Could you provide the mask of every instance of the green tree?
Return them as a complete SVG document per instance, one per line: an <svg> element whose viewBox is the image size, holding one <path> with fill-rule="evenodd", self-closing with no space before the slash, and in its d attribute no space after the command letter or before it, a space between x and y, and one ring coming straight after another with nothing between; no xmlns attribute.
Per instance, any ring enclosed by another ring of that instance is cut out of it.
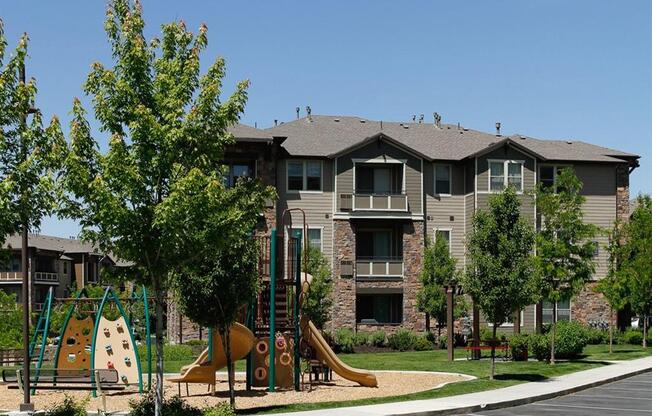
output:
<svg viewBox="0 0 652 416"><path fill-rule="evenodd" d="M224 195L219 165L223 157L224 146L234 141L226 129L238 121L246 103L248 82L238 82L232 95L225 100L220 99L225 69L224 59L217 57L204 74L200 74L200 55L207 45L207 28L202 25L195 37L181 21L162 25L162 39L145 40L142 9L139 1L113 0L107 9L105 28L112 51L113 67L107 67L95 62L84 86L85 93L92 96L95 116L102 132L109 136L108 152L100 153L79 99L74 102L70 129L71 143L65 166L65 189L69 195L64 213L80 221L82 238L95 242L105 252L110 252L133 265L124 269L124 275L131 279L137 279L151 287L155 298L156 322L156 415L160 416L163 393L163 311L170 276L188 263L205 261L205 241L221 241L216 250L227 245L231 225L241 212L215 203L231 203ZM222 215L221 222L207 225L205 208L189 204L194 211L181 213L170 201L184 202L198 194Z"/></svg>
<svg viewBox="0 0 652 416"><path fill-rule="evenodd" d="M306 315L314 324L317 328L322 329L326 323L330 320L330 312L333 304L332 295L333 282L332 277L332 273L326 258L318 248L310 247L308 254L309 260L307 265L302 265L302 271L312 275L309 292L304 302L302 313Z"/></svg>
<svg viewBox="0 0 652 416"><path fill-rule="evenodd" d="M541 218L541 225L537 237L537 258L541 272L543 287L542 296L553 304L553 319L551 327L551 363L555 364L556 310L557 302L563 299L569 299L580 292L591 278L595 269L594 255L598 244L592 240L598 232L597 227L584 222L582 208L585 199L581 194L582 184L571 168L563 168L557 176L555 187L544 187L540 185L536 192L536 201L537 211Z"/></svg>
<svg viewBox="0 0 652 416"><path fill-rule="evenodd" d="M417 306L420 311L426 313L437 321L438 335L438 339L441 335L441 329L447 325L447 300L444 291L444 285L457 283L461 275L457 268L457 260L450 255L448 241L443 238L436 238L434 243L426 245L424 252L424 264L423 269L420 275L422 286L417 294ZM467 307L465 300L463 296L455 296L454 319L458 319L466 313Z"/></svg>
<svg viewBox="0 0 652 416"><path fill-rule="evenodd" d="M492 323L492 334L495 341L497 328L508 320L516 312L537 301L540 293L540 280L533 254L535 233L530 222L521 216L520 209L521 204L514 188L510 186L505 191L490 198L488 211L478 211L473 220L473 230L467 247L471 261L462 282L465 292L473 298L487 320ZM492 343L491 380L495 372L495 342Z"/></svg>
<svg viewBox="0 0 652 416"><path fill-rule="evenodd" d="M9 294L4 292L4 290L0 290L0 348L18 348L21 346L22 334L22 309L17 303L15 294Z"/></svg>
<svg viewBox="0 0 652 416"><path fill-rule="evenodd" d="M642 318L643 334L643 346L647 349L647 339L650 314L652 310L652 197L646 195L637 197L637 206L626 227L626 241L624 247L624 258L621 270L625 274L628 286L629 300L633 310Z"/></svg>
<svg viewBox="0 0 652 416"><path fill-rule="evenodd" d="M4 243L8 235L22 230L38 230L43 217L52 214L57 206L55 192L56 173L65 147L65 141L57 118L53 117L48 127L43 127L41 112L35 106L37 89L35 79L31 78L27 82L23 82L28 42L27 33L21 37L14 52L5 63L4 61L7 44L2 20L0 20L0 248Z"/></svg>
<svg viewBox="0 0 652 416"><path fill-rule="evenodd" d="M614 311L620 310L627 304L629 296L626 276L622 270L622 265L624 258L624 251L625 237L624 224L617 220L609 234L609 243L607 247L609 254L609 269L606 277L600 280L596 286L596 291L603 294L610 307L609 334L609 352L613 353L613 339Z"/></svg>

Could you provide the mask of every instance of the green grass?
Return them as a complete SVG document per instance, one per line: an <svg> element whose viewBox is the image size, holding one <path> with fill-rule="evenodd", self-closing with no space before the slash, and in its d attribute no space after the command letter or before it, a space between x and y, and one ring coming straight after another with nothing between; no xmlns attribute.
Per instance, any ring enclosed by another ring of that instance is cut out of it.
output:
<svg viewBox="0 0 652 416"><path fill-rule="evenodd" d="M485 360L479 361L455 361L451 363L447 361L447 352L443 350L416 352L397 352L358 354L344 354L338 355L344 362L354 367L372 370L398 370L454 372L476 376L476 380L451 384L440 388L407 395L336 402L306 403L263 408L248 411L248 413L263 413L301 411L350 406L366 405L413 400L437 398L496 389L531 381L540 381L558 376L610 364L606 360L621 360L638 358L652 354L652 348L644 352L640 346L624 345L614 346L614 354L608 354L608 345L586 346L584 355L580 360L560 362L553 366L543 362L509 362L497 361L495 381L489 380L490 362ZM466 352L459 348L456 352L456 358L466 358Z"/></svg>

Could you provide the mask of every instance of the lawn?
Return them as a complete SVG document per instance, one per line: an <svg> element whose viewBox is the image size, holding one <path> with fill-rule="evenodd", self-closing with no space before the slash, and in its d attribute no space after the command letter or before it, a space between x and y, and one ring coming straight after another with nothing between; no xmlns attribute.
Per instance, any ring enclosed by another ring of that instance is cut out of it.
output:
<svg viewBox="0 0 652 416"><path fill-rule="evenodd" d="M652 348L645 351L639 346L627 345L614 346L614 354L609 354L607 345L586 346L585 355L578 360L560 362L553 366L543 362L513 362L497 361L495 381L489 380L490 362L485 360L477 361L459 360L451 363L447 361L447 354L445 350L417 352L397 352L338 355L344 362L354 367L372 370L400 370L454 372L477 376L476 380L451 384L438 389L408 395L371 399L321 403L307 403L284 406L271 409L260 409L257 413L262 414L283 411L300 411L347 406L363 405L412 400L437 398L501 388L529 381L539 381L558 376L609 364L607 360L621 360L639 358L652 354ZM456 358L463 358L467 355L463 349L457 349Z"/></svg>

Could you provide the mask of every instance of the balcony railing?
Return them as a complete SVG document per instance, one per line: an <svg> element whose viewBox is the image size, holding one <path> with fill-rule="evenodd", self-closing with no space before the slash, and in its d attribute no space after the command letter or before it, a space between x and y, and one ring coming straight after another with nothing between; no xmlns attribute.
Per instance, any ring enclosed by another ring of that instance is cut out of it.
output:
<svg viewBox="0 0 652 416"><path fill-rule="evenodd" d="M18 280L18 281L22 280L22 272L0 272L0 281L13 281Z"/></svg>
<svg viewBox="0 0 652 416"><path fill-rule="evenodd" d="M57 283L58 283L60 279L60 275L58 273L52 272L35 272L34 275L35 282Z"/></svg>
<svg viewBox="0 0 652 416"><path fill-rule="evenodd" d="M407 195L403 193L395 194L390 194L384 193L380 194L368 193L358 193L354 194L340 194L340 208L344 211L348 210L357 211L381 211L404 212L408 212L408 206Z"/></svg>
<svg viewBox="0 0 652 416"><path fill-rule="evenodd" d="M399 257L358 257L356 260L356 278L402 278L404 274L404 266L403 259Z"/></svg>

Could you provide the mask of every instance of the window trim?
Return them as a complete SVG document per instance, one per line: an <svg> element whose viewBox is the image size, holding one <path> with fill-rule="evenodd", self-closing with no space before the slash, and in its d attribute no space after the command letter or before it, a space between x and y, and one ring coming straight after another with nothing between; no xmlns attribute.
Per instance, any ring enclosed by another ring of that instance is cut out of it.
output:
<svg viewBox="0 0 652 416"><path fill-rule="evenodd" d="M441 197L448 197L452 196L453 177L453 173L452 164L435 163L433 169L433 177L434 181L433 186L434 195ZM437 190L437 166L447 166L449 170L449 180L448 178L449 186L449 193L439 193Z"/></svg>
<svg viewBox="0 0 652 416"><path fill-rule="evenodd" d="M520 327L524 327L524 316L525 308L520 310ZM505 322L500 325L499 328L510 327L514 327L514 322ZM493 327L493 323L488 321L486 323L488 327Z"/></svg>
<svg viewBox="0 0 652 416"><path fill-rule="evenodd" d="M525 160L505 159L487 159L487 170L488 174L487 183L487 193L499 193L505 190L509 185L509 174L508 167L510 163L515 164L520 164L521 168L520 176L521 180L520 187L521 189L516 191L517 194L523 194L524 190L524 170ZM503 190L491 190L491 163L503 163L503 173L504 171L503 180Z"/></svg>
<svg viewBox="0 0 652 416"><path fill-rule="evenodd" d="M323 188L324 176L324 165L323 160L317 159L286 159L285 164L285 186L287 194L323 194L324 192ZM307 190L307 162L320 162L320 190ZM288 165L291 163L302 163L302 190L295 190L289 189L289 170Z"/></svg>
<svg viewBox="0 0 652 416"><path fill-rule="evenodd" d="M320 230L320 252L324 253L324 226L308 226L307 228L309 233L310 230ZM298 230L299 232L300 230L303 234L303 227L291 227L290 229L291 235L294 235L294 232ZM308 240L306 240L306 238L302 236L302 246L305 247L305 241L310 241L308 236Z"/></svg>
<svg viewBox="0 0 652 416"><path fill-rule="evenodd" d="M452 228L440 227L436 227L434 228L433 239L433 243L436 243L437 232L442 231L447 231L449 234L449 238L448 242L449 248L449 254L452 255L453 237L453 232Z"/></svg>
<svg viewBox="0 0 652 416"><path fill-rule="evenodd" d="M537 185L541 184L541 167L553 167L553 189L554 193L557 193L557 182L558 170L566 168L571 168L574 166L570 164L559 164L541 163L538 165L537 178Z"/></svg>
<svg viewBox="0 0 652 416"><path fill-rule="evenodd" d="M568 320L569 322L573 320L572 311L572 299L569 299L568 302L569 304L568 309L565 308L561 310L568 310L568 315L569 319ZM542 301L541 313L542 317L542 324L547 324L544 320L543 316L544 316L546 310L552 311L550 313L552 314L554 310L553 308L545 308ZM558 304L557 305L556 312L557 310L557 315L556 322L560 322L559 319L559 311L560 309L558 305L559 301L558 301L554 303ZM546 301L545 298L544 301Z"/></svg>

